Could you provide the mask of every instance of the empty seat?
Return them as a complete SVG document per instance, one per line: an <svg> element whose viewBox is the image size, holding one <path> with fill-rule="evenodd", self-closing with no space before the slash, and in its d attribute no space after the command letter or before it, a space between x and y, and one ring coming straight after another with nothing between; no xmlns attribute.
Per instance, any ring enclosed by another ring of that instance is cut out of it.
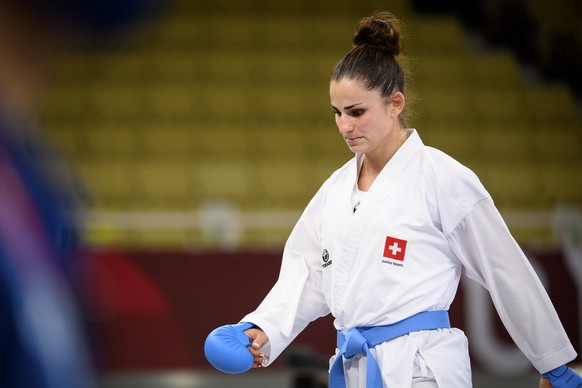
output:
<svg viewBox="0 0 582 388"><path fill-rule="evenodd" d="M567 204L582 205L582 165L579 163L552 163L541 164L540 171L543 187L543 193L552 204Z"/></svg>
<svg viewBox="0 0 582 388"><path fill-rule="evenodd" d="M571 92L564 86L558 86L554 87L548 87L526 90L525 97L525 102L526 114L535 121L536 124L544 123L558 124L579 122L579 117L577 113L575 103Z"/></svg>
<svg viewBox="0 0 582 388"><path fill-rule="evenodd" d="M89 98L85 89L81 86L84 84L76 84L68 85L56 85L48 91L45 97L42 101L42 105L41 109L43 113L49 120L62 117L68 118L75 117L80 117L88 114L87 107L89 102Z"/></svg>
<svg viewBox="0 0 582 388"><path fill-rule="evenodd" d="M172 160L166 160L164 161L143 161L136 165L136 180L139 191L139 198L144 206L149 207L158 207L174 209L188 207L195 202L198 196L198 192L194 183L195 175L195 167L186 161Z"/></svg>
<svg viewBox="0 0 582 388"><path fill-rule="evenodd" d="M314 166L301 160L291 161L274 161L268 160L260 163L257 169L259 196L262 206L277 208L303 208L315 191L313 185L309 180L310 171Z"/></svg>
<svg viewBox="0 0 582 388"><path fill-rule="evenodd" d="M569 127L565 126L556 125L539 128L532 133L536 153L544 162L562 160L581 163L582 159L582 133L579 127L573 126Z"/></svg>
<svg viewBox="0 0 582 388"><path fill-rule="evenodd" d="M464 163L468 160L477 158L482 156L479 151L480 151L479 139L476 135L478 130L474 123L469 121L453 122L449 123L440 121L436 121L426 128L423 128L423 135L426 139L426 144L434 147L446 153Z"/></svg>
<svg viewBox="0 0 582 388"><path fill-rule="evenodd" d="M270 86L259 91L253 95L253 100L257 109L260 109L261 112L268 117L290 118L297 117L303 117L309 114L310 110L318 109L319 105L308 103L313 100L313 96L310 96L307 88L292 86L294 87L281 87L275 88Z"/></svg>
<svg viewBox="0 0 582 388"><path fill-rule="evenodd" d="M480 120L489 121L496 123L506 123L519 120L523 117L524 111L523 96L518 89L488 89L486 90L478 90L473 93L472 98L474 102L475 113Z"/></svg>
<svg viewBox="0 0 582 388"><path fill-rule="evenodd" d="M78 168L94 207L98 209L124 209L130 207L136 193L135 188L135 179L133 167L130 163L123 163L107 160L83 160L78 163Z"/></svg>
<svg viewBox="0 0 582 388"><path fill-rule="evenodd" d="M284 16L282 17L273 17L263 18L260 25L262 32L261 41L268 49L276 51L281 50L283 52L289 48L304 46L309 40L308 29L304 18L299 18L295 16Z"/></svg>
<svg viewBox="0 0 582 388"><path fill-rule="evenodd" d="M140 136L138 132L132 128L123 127L113 121L112 123L108 124L103 123L94 125L90 124L85 125L84 136L86 144L86 148L90 156L96 158L130 158L134 156L139 148Z"/></svg>
<svg viewBox="0 0 582 388"><path fill-rule="evenodd" d="M95 70L95 76L105 80L107 82L118 82L133 85L138 85L146 80L151 73L151 67L145 56L138 53L127 51L114 51L103 53L95 57L93 61Z"/></svg>
<svg viewBox="0 0 582 388"><path fill-rule="evenodd" d="M441 88L441 93L444 93L452 88L470 88L471 78L471 74L469 69L466 55L450 55L442 54L438 55L434 55L426 55L418 62L417 66L418 70L414 75L414 80L428 88Z"/></svg>
<svg viewBox="0 0 582 388"><path fill-rule="evenodd" d="M521 162L533 161L536 157L531 132L515 129L509 124L505 129L499 130L483 130L480 135L480 141L481 149L485 158L491 161L511 163L516 161Z"/></svg>
<svg viewBox="0 0 582 388"><path fill-rule="evenodd" d="M471 55L468 59L468 64L470 71L472 81L477 87L494 88L521 87L521 77L518 63L514 56L509 52L503 52L494 54L481 54Z"/></svg>
<svg viewBox="0 0 582 388"><path fill-rule="evenodd" d="M264 58L258 59L254 56L249 56L248 50L228 49L230 50L214 50L209 52L206 58L200 60L206 63L207 69L204 75L219 82L223 82L229 84L236 83L234 84L248 83L254 77L259 76L264 77L263 72L259 67L262 63Z"/></svg>
<svg viewBox="0 0 582 388"><path fill-rule="evenodd" d="M83 92L88 93L90 102L87 108L89 113L97 115L100 118L126 118L130 117L134 118L143 112L142 90L138 89L138 85L121 85L112 81L109 83L100 83L97 85L93 85L88 89Z"/></svg>
<svg viewBox="0 0 582 388"><path fill-rule="evenodd" d="M258 157L274 160L299 159L308 155L309 146L309 142L313 141L313 137L309 133L290 126L283 126L271 125L254 131L252 137L252 141L256 146L255 151L258 152Z"/></svg>
<svg viewBox="0 0 582 388"><path fill-rule="evenodd" d="M535 208L543 203L541 194L542 183L539 177L539 171L535 165L522 162L505 163L502 161L495 161L487 164L485 172L480 177L489 192L498 206L505 208Z"/></svg>
<svg viewBox="0 0 582 388"><path fill-rule="evenodd" d="M339 164L352 158L354 154L349 148L330 116L329 125L324 125L314 126L311 132L306 134L308 143L309 153L309 159L330 159Z"/></svg>
<svg viewBox="0 0 582 388"><path fill-rule="evenodd" d="M240 160L246 158L250 158L259 148L257 139L252 136L253 132L251 128L240 128L235 122L231 125L214 123L215 124L205 124L195 128L196 133L195 140L201 151L201 157L209 157L218 160Z"/></svg>
<svg viewBox="0 0 582 388"><path fill-rule="evenodd" d="M258 101L255 101L252 90L238 86L220 86L216 85L211 88L204 90L203 95L204 107L196 107L196 109L201 115L205 113L210 117L219 117L225 120L238 120L252 116L253 112L251 108L255 107L255 112L259 110L262 115L264 110Z"/></svg>
<svg viewBox="0 0 582 388"><path fill-rule="evenodd" d="M195 82L203 81L208 79L207 75L209 70L207 66L207 61L203 60L192 53L180 50L170 49L166 47L148 53L147 60L149 62L148 71L149 81L163 83L171 83L182 82L190 84L193 88Z"/></svg>
<svg viewBox="0 0 582 388"><path fill-rule="evenodd" d="M454 54L463 52L466 49L464 39L464 34L461 26L457 20L451 17L440 17L432 16L430 17L422 17L415 20L405 21L407 26L408 36L408 40L413 41L422 52L446 54Z"/></svg>
<svg viewBox="0 0 582 388"><path fill-rule="evenodd" d="M451 122L456 121L465 121L475 117L474 106L471 93L467 91L457 90L453 90L438 88L423 90L421 99L418 103L418 110L426 109L427 117L431 120L439 120Z"/></svg>
<svg viewBox="0 0 582 388"><path fill-rule="evenodd" d="M189 125L181 123L169 122L167 123L152 124L150 128L146 128L140 132L140 139L143 146L141 150L144 155L149 158L160 159L179 159L186 160L195 158L194 152L201 148L197 144L202 134L194 125Z"/></svg>
<svg viewBox="0 0 582 388"><path fill-rule="evenodd" d="M193 95L195 92L191 85L177 84L166 84L153 86L144 92L145 104L145 108L144 113L151 114L158 117L165 118L182 118L191 116L198 108L203 113L203 109L195 104Z"/></svg>
<svg viewBox="0 0 582 388"><path fill-rule="evenodd" d="M205 159L196 164L196 178L195 183L201 191L201 196L203 200L226 200L231 201L239 205L244 205L253 200L252 195L253 191L252 170L252 166L246 160L231 161L227 161L212 159Z"/></svg>

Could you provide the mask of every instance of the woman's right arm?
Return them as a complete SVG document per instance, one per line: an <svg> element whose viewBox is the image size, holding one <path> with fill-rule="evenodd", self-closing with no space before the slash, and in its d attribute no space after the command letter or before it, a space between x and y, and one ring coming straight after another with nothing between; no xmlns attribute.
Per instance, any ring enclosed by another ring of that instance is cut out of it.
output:
<svg viewBox="0 0 582 388"><path fill-rule="evenodd" d="M326 315L330 312L324 297L321 284L322 280L321 266L319 264L322 252L320 241L320 222L326 195L326 184L324 184L308 205L298 221L285 245L279 277L274 286L255 311L244 317L241 321L253 323L263 331L268 339L268 347L263 346L257 356L264 353L268 358L268 363L262 366L267 366L278 357L281 353L306 326L315 319Z"/></svg>

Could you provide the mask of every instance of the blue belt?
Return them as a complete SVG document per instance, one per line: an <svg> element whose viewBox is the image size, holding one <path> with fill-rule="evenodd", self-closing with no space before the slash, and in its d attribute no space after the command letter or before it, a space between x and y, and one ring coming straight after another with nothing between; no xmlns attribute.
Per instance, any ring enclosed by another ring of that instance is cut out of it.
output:
<svg viewBox="0 0 582 388"><path fill-rule="evenodd" d="M367 359L366 382L366 388L382 388L382 380L380 370L373 356L371 355L370 348L382 343L412 332L424 330L431 330L443 328L450 328L448 312L439 310L440 311L432 311L422 312L395 323L383 326L367 327L361 327L352 329L346 332L338 331L337 338L337 346L339 351L330 371L329 384L329 388L346 388L344 373L343 358L348 359L358 354L366 354Z"/></svg>

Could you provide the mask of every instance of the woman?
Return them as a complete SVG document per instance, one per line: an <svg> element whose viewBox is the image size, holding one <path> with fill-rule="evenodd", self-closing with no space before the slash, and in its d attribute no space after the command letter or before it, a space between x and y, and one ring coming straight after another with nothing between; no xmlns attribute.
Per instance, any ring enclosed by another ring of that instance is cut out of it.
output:
<svg viewBox="0 0 582 388"><path fill-rule="evenodd" d="M243 318L244 324L229 327L247 334L252 340L253 367L268 366L311 321L331 313L338 333L338 352L331 361L330 386L446 387L471 387L471 374L467 340L463 332L449 326L447 312L455 295L462 271L488 289L501 318L516 343L541 373L553 370L574 359L576 354L542 285L525 256L508 231L490 196L473 172L440 151L424 146L416 130L407 128L404 113L406 99L403 69L397 58L402 46L398 20L388 12L361 19L356 28L353 49L337 64L331 76L330 91L331 104L339 131L355 157L334 173L322 186L303 213L285 245L280 278L257 309Z"/></svg>

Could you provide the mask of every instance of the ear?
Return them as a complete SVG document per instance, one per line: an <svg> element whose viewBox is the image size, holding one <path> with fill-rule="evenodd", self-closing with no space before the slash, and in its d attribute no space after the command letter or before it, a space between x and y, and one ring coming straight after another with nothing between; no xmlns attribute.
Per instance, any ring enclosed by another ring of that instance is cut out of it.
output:
<svg viewBox="0 0 582 388"><path fill-rule="evenodd" d="M396 117L401 113L404 108L405 102L405 97L403 93L399 91L393 93L391 100L391 114L395 117Z"/></svg>

